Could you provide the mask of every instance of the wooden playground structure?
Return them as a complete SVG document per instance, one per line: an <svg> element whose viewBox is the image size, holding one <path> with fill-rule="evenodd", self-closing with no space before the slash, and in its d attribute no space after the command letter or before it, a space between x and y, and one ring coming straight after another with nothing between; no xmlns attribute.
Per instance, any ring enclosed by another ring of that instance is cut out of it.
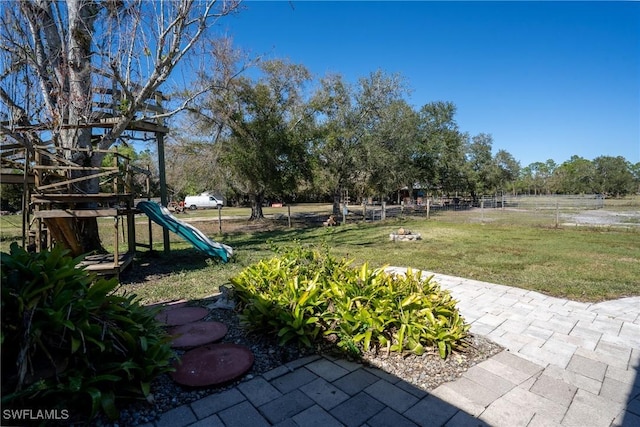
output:
<svg viewBox="0 0 640 427"><path fill-rule="evenodd" d="M114 218L115 243L113 253L86 256L80 265L99 274L117 275L132 262L137 247L152 249L151 220L149 220L149 244L136 242L135 217L138 212L134 205L133 178L134 174L144 174L146 178L146 189L148 198L151 172L131 164L130 159L118 152L117 148L101 150L95 146L82 148L64 148L51 143L26 146L20 143L8 142L6 137L0 141L1 168L0 184L21 184L23 189L22 204L22 247L38 252L51 247L53 243L63 244L75 256L82 255L82 246L72 229L72 221L81 218ZM119 139L125 140L141 133L148 139L150 134L157 145L161 203L167 206L167 196L164 157L164 137L169 130L160 119L132 121ZM107 132L117 123L117 105L122 94L114 89L100 89L100 93L110 96L111 102L93 102L90 120L81 127L89 128L94 136ZM89 166L72 161L73 154L84 152L103 153L113 160L111 165ZM52 129L46 125L16 126L3 123L15 132L27 134L31 132L47 135ZM157 91L145 104L145 110L159 115L165 112L162 106L163 96ZM79 193L77 183L93 179L100 180L99 193ZM123 237L126 231L127 251L121 252L120 247L121 222ZM163 230L164 252L170 251L168 230Z"/></svg>

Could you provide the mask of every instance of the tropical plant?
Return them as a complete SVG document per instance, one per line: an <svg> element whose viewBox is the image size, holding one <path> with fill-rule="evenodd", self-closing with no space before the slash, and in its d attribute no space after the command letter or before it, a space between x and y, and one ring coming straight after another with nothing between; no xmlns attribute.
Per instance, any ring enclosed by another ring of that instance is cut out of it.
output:
<svg viewBox="0 0 640 427"><path fill-rule="evenodd" d="M365 263L359 268L352 267L350 261L336 259L325 250L305 248L299 245L281 250L280 255L248 267L231 280L242 309L241 318L244 324L257 331L276 334L282 344L293 341L308 347L317 344L321 337L331 337L338 347L352 354L360 354L371 349L422 354L430 348L444 358L463 344L470 328L457 310L455 300L430 277L425 279L420 271L409 271L404 275L389 274L384 268L372 269Z"/></svg>
<svg viewBox="0 0 640 427"><path fill-rule="evenodd" d="M126 296L113 294L118 284L116 279L102 279L78 267L80 258L69 258L67 250L59 246L36 254L27 252L14 243L8 253L3 253L0 261L2 285L2 403L4 407L21 406L52 408L78 408L78 414L94 416L101 410L113 419L118 417L116 402L124 398L150 398L150 383L157 375L172 370L170 363L173 354L169 346L169 338L154 317L155 312L139 304L134 295Z"/></svg>

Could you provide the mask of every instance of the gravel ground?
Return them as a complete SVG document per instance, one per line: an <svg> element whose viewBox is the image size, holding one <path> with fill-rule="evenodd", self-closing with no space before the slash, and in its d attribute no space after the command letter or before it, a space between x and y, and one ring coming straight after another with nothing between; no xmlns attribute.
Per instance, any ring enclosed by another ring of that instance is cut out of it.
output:
<svg viewBox="0 0 640 427"><path fill-rule="evenodd" d="M599 210L587 210L572 214L562 214L561 217L564 225L600 226L603 227L611 226L620 227L640 227L640 211L634 210L620 212L601 209Z"/></svg>
<svg viewBox="0 0 640 427"><path fill-rule="evenodd" d="M336 350L329 346L316 349L301 349L291 345L282 347L271 337L250 333L240 326L236 310L212 308L209 315L203 320L215 320L227 325L228 331L222 342L241 344L250 348L255 358L254 364L249 372L238 380L219 387L192 389L175 384L167 374L159 377L152 386L153 403L136 403L122 409L120 419L115 423L100 419L96 425L113 426L134 426L158 419L161 414L173 408L234 387L240 382L249 380L286 363L311 354L336 354ZM480 336L470 336L467 349L463 352L454 354L444 360L434 353L426 353L422 356L393 354L389 355L370 352L364 355L362 362L382 369L418 387L428 391L443 383L454 380L472 366L502 350L500 346ZM198 302L202 306L211 306L215 299Z"/></svg>

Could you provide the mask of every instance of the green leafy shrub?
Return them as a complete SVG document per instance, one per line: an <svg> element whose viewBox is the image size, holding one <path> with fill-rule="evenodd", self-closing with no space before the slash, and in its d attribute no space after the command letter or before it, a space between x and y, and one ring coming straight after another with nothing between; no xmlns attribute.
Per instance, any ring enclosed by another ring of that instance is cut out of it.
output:
<svg viewBox="0 0 640 427"><path fill-rule="evenodd" d="M315 250L298 246L281 251L280 255L248 267L231 280L242 309L241 318L244 324L258 331L277 334L282 344L291 341L310 347L323 336L333 336L338 347L352 354L359 354L372 348L420 354L433 348L443 358L464 344L469 328L456 308L456 301L431 278L424 279L420 271L408 271L406 275L391 275L382 268L372 269L366 264L356 270L347 260L337 260L326 251Z"/></svg>
<svg viewBox="0 0 640 427"><path fill-rule="evenodd" d="M321 257L320 252L306 251L299 246L286 252L283 256L261 261L247 268L231 280L239 300L244 309L240 317L242 324L257 330L269 333L276 333L282 345L293 340L310 347L321 331L321 319L316 315L325 311L327 302L324 294L322 273L333 270L333 258Z"/></svg>
<svg viewBox="0 0 640 427"><path fill-rule="evenodd" d="M95 275L77 267L80 259L67 256L68 251L60 247L37 254L28 253L13 243L9 254L1 253L2 307L2 403L4 407L34 407L67 409L71 413L93 416L102 409L110 418L118 418L117 399L150 397L150 383L157 375L171 370L170 361L173 354L169 346L169 338L154 317L156 313L140 305L133 296L117 296L112 291L118 286L117 279L98 279Z"/></svg>

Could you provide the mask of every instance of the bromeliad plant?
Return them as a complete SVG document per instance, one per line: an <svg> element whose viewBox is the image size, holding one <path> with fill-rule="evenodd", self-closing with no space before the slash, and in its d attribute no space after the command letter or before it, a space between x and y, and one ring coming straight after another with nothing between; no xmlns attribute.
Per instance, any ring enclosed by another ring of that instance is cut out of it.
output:
<svg viewBox="0 0 640 427"><path fill-rule="evenodd" d="M118 418L116 403L121 398L150 398L150 382L158 375L171 370L170 361L173 354L169 346L169 338L154 317L156 313L140 305L133 296L119 296L112 293L118 284L116 279L98 279L95 275L76 267L81 259L67 256L68 251L61 247L31 255L13 243L8 254L1 253L2 307L2 406L55 408L60 405L71 412L93 416L102 409L110 418Z"/></svg>
<svg viewBox="0 0 640 427"><path fill-rule="evenodd" d="M372 269L366 264L354 269L349 261L336 259L325 250L304 248L299 245L281 251L280 255L250 266L231 280L242 308L241 318L244 324L258 331L277 334L282 344L292 340L309 347L323 336L332 336L339 347L352 354L360 354L373 348L397 352L411 352L418 355L434 348L442 358L464 345L469 329L450 294L430 278L423 278L420 271L408 271L406 275L391 275L382 268Z"/></svg>
<svg viewBox="0 0 640 427"><path fill-rule="evenodd" d="M327 303L324 280L327 273L342 270L340 264L330 257L324 256L318 251L309 251L299 246L285 251L281 256L261 261L248 267L237 276L231 279L236 295L244 309L240 317L242 324L258 331L275 332L281 345L293 340L309 347L319 337L319 333L324 329L322 320L319 316L327 310Z"/></svg>

